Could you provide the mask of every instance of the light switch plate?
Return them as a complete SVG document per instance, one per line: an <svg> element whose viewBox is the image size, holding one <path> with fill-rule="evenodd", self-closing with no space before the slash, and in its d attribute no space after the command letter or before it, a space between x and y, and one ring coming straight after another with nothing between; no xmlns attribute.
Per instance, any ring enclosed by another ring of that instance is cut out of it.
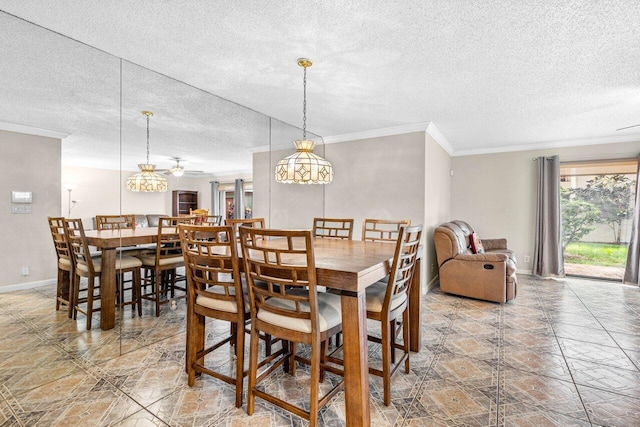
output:
<svg viewBox="0 0 640 427"><path fill-rule="evenodd" d="M15 214L30 214L32 213L32 209L31 205L12 205L12 213Z"/></svg>

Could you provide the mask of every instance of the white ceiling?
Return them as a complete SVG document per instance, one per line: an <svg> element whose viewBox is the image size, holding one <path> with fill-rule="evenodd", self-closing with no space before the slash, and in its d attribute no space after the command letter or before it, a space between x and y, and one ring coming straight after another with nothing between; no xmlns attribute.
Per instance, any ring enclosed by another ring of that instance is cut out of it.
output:
<svg viewBox="0 0 640 427"><path fill-rule="evenodd" d="M315 62L308 72L307 129L325 137L432 122L450 144L454 155L542 147L640 140L640 127L619 131L615 129L640 123L640 8L637 1L612 0L559 2L545 1L390 0L380 1L151 1L58 0L54 2L26 2L22 0L0 0L0 10L193 86L193 98L201 97L195 87L291 124L301 126L302 70L295 64L298 57L308 57ZM74 106L75 117L45 119L49 111L15 109L17 95L28 90L23 68L16 72L18 57L6 62L6 50L18 51L7 41L2 42L1 88L12 87L0 97L0 121L51 129L77 136L89 122L93 128L107 114L100 104L116 102L110 89L104 102L97 93L71 97L74 105L90 99L89 105ZM152 117L152 151L162 152L157 163L175 156L187 158L184 167L219 173L250 169L250 151L266 143L258 135L248 136L246 146L224 146L224 141L210 143L217 135L210 134L197 156L187 148L192 141L167 146L153 129L163 123L163 113ZM98 80L118 89L110 70L119 69L113 57L74 65L65 52L57 52L64 61L51 67L72 74L84 66ZM137 113L131 139L144 139L143 106L134 103L123 110L123 123ZM14 44L31 44L34 39L18 39L26 28L14 18L10 17ZM184 128L208 132L198 117L191 123L174 123L175 136ZM145 148L123 155L123 164L138 163ZM18 46L25 49L46 49L47 35L39 29L36 46ZM153 86L144 74L130 80L138 86ZM203 160L210 144L216 147L216 160ZM78 162L84 149L76 156L64 154L70 163ZM119 132L105 123L102 133ZM148 104L160 104L157 99L146 99ZM70 114L61 107L57 115ZM166 93L178 96L179 89ZM158 167L170 167L169 160ZM232 121L229 126L243 127Z"/></svg>

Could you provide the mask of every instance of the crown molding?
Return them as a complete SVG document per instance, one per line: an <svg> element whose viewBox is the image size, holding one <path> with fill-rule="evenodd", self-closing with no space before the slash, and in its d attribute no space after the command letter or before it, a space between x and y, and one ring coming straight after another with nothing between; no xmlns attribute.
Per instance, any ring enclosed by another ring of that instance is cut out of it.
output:
<svg viewBox="0 0 640 427"><path fill-rule="evenodd" d="M428 122L421 122L423 123L418 123L378 129L356 132L347 134L336 135L323 137L324 144L328 144L365 139L404 134L426 131L430 123Z"/></svg>
<svg viewBox="0 0 640 427"><path fill-rule="evenodd" d="M429 122L426 132L452 157L455 151L453 147L446 138L439 130L433 122Z"/></svg>
<svg viewBox="0 0 640 427"><path fill-rule="evenodd" d="M608 144L630 142L640 142L640 134L634 134L622 136L600 137L589 138L570 140L553 141L547 142L489 148L483 149L461 150L456 150L452 155L453 157L464 156L488 154L494 154L508 152L526 151L548 149L593 145Z"/></svg>
<svg viewBox="0 0 640 427"><path fill-rule="evenodd" d="M62 132L23 125L12 123L4 122L0 122L0 130L33 135L54 138L63 139L69 136L71 134Z"/></svg>

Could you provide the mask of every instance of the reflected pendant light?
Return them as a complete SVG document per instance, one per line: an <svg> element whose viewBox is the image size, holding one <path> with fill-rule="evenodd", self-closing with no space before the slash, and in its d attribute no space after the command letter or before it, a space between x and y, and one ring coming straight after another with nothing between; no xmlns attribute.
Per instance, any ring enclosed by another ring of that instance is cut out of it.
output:
<svg viewBox="0 0 640 427"><path fill-rule="evenodd" d="M149 118L154 114L149 111L143 111L142 114L146 116L147 124L146 164L139 164L140 172L126 179L126 188L128 191L139 192L163 192L167 191L167 183L166 179L155 172L155 165L149 163Z"/></svg>
<svg viewBox="0 0 640 427"><path fill-rule="evenodd" d="M312 64L311 60L304 58L300 58L298 63L304 70L303 86L304 90L303 113L303 139L294 141L296 149L295 153L279 161L276 166L275 173L276 182L284 183L305 184L327 184L331 182L333 177L333 169L331 163L325 159L313 153L315 142L306 139L306 71Z"/></svg>

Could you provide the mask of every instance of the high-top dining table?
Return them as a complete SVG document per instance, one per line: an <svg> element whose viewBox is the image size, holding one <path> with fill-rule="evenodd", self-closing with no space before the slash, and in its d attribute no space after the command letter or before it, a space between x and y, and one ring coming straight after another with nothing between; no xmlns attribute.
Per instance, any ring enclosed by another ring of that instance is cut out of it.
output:
<svg viewBox="0 0 640 427"><path fill-rule="evenodd" d="M367 346L366 307L365 291L367 287L384 278L390 271L390 262L393 257L395 244L383 242L368 242L338 239L316 238L314 242L314 250L318 282L327 287L339 291L342 303L343 347L345 381L346 425L351 426L370 426L369 382L368 363ZM116 247L152 243L157 242L157 230L152 227L133 230L115 230L87 231L86 236L89 244L101 248L102 254L101 289L101 307L100 325L102 329L112 329L115 324L115 271ZM410 346L412 351L417 352L421 345L420 330L420 292L421 273L419 257L412 282L409 299L410 319ZM264 241L265 245L278 245L283 243L276 240Z"/></svg>

